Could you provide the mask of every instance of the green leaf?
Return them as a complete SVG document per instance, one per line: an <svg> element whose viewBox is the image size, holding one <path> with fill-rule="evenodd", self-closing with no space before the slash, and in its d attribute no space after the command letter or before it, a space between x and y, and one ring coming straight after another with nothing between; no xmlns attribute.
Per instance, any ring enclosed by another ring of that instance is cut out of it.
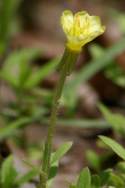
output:
<svg viewBox="0 0 125 188"><path fill-rule="evenodd" d="M1 0L0 5L0 52L2 52L3 53L5 49L8 42L8 40L10 36L11 32L11 27L12 21L14 17L15 12L17 8L17 0Z"/></svg>
<svg viewBox="0 0 125 188"><path fill-rule="evenodd" d="M92 44L89 48L89 50L91 54L93 59L97 59L98 58L103 56L101 55L103 55L105 51L104 48L103 49L100 45L96 44Z"/></svg>
<svg viewBox="0 0 125 188"><path fill-rule="evenodd" d="M93 175L92 178L92 188L100 188L101 186L101 181L99 176L97 175Z"/></svg>
<svg viewBox="0 0 125 188"><path fill-rule="evenodd" d="M109 184L116 187L117 188L117 187L120 188L118 187L123 188L125 187L124 179L123 181L122 177L120 177L120 174L117 175L113 173L110 174Z"/></svg>
<svg viewBox="0 0 125 188"><path fill-rule="evenodd" d="M25 84L25 88L30 89L35 86L39 84L39 82L43 80L44 78L55 70L57 65L59 62L59 58L56 58L52 60L40 68L34 72L32 72L32 73L28 79Z"/></svg>
<svg viewBox="0 0 125 188"><path fill-rule="evenodd" d="M111 80L116 84L122 87L125 87L125 70L116 63L112 61L109 66L107 66L104 72L105 76L109 79ZM94 59L95 59L102 56L104 52L104 49L100 46L96 44L90 46L90 51L93 58Z"/></svg>
<svg viewBox="0 0 125 188"><path fill-rule="evenodd" d="M28 48L26 49L22 49L18 51L16 51L10 54L4 63L4 65L0 73L1 77L14 87L18 87L18 88L24 84L26 80L29 76L31 72L29 64L30 61L35 58L40 54L40 50L38 49L33 48L29 49Z"/></svg>
<svg viewBox="0 0 125 188"><path fill-rule="evenodd" d="M125 125L124 127L125 123L125 117L120 114L110 112L107 107L103 105L101 104L100 103L99 108L103 114L108 123L112 126L113 129L121 134L125 134Z"/></svg>
<svg viewBox="0 0 125 188"><path fill-rule="evenodd" d="M89 150L86 152L86 156L89 163L91 167L97 170L98 171L99 170L101 165L100 156L98 154L91 150Z"/></svg>
<svg viewBox="0 0 125 188"><path fill-rule="evenodd" d="M60 160L60 158L64 156L72 146L72 142L67 142L63 144L62 144L56 152L52 155L51 160L51 166Z"/></svg>
<svg viewBox="0 0 125 188"><path fill-rule="evenodd" d="M58 165L54 165L52 166L51 166L48 179L49 179L49 180L54 178L57 174L58 169Z"/></svg>
<svg viewBox="0 0 125 188"><path fill-rule="evenodd" d="M101 119L59 119L58 122L59 125L69 127L74 127L85 128L89 128L89 129L93 128L106 129L111 127L107 122ZM42 119L44 123L48 124L49 123L48 119Z"/></svg>
<svg viewBox="0 0 125 188"><path fill-rule="evenodd" d="M118 143L110 138L109 138L105 136L99 136L100 139L108 146L120 157L124 160L125 160L125 149Z"/></svg>
<svg viewBox="0 0 125 188"><path fill-rule="evenodd" d="M123 162L119 162L116 167L116 168L118 171L123 173L124 175L125 173L125 162L121 161Z"/></svg>
<svg viewBox="0 0 125 188"><path fill-rule="evenodd" d="M101 183L101 186L105 186L108 185L109 180L110 178L110 174L111 176L112 170L110 169L106 169L108 170L105 170L101 172L100 173L99 175Z"/></svg>
<svg viewBox="0 0 125 188"><path fill-rule="evenodd" d="M90 172L88 168L86 168L81 171L83 172L81 172L77 182L77 188L91 188L91 176Z"/></svg>
<svg viewBox="0 0 125 188"><path fill-rule="evenodd" d="M16 180L16 184L20 186L21 185L28 182L34 178L35 176L39 174L39 173L38 169L33 168L33 169L29 171L25 174Z"/></svg>
<svg viewBox="0 0 125 188"><path fill-rule="evenodd" d="M49 174L49 181L53 181L51 180L56 176L58 171L59 161L71 147L72 146L72 142L68 142L63 144L59 147L59 149L54 153L52 153L51 158L51 166Z"/></svg>
<svg viewBox="0 0 125 188"><path fill-rule="evenodd" d="M14 187L15 183L15 180L17 176L17 173L13 166L13 158L14 157L10 156L3 162L1 169L1 180L3 187L4 188L9 188Z"/></svg>
<svg viewBox="0 0 125 188"><path fill-rule="evenodd" d="M20 59L21 60L19 66L19 76L20 86L26 87L25 86L25 84L29 78L32 74L32 70L31 66L28 65L31 63L31 59L32 60L39 56L40 54L40 49L36 49L34 48L32 49L26 49L23 51L22 52L21 56L22 55L21 59L22 57L22 60Z"/></svg>
<svg viewBox="0 0 125 188"><path fill-rule="evenodd" d="M0 140L2 140L9 137L14 135L18 128L19 128L31 122L32 120L29 118L21 118L8 125L6 126L8 127L4 127L0 129Z"/></svg>
<svg viewBox="0 0 125 188"><path fill-rule="evenodd" d="M113 81L113 82L119 86L124 88L125 86L125 70L116 63L111 64L108 68L107 66L107 69L105 71L105 76L109 79Z"/></svg>

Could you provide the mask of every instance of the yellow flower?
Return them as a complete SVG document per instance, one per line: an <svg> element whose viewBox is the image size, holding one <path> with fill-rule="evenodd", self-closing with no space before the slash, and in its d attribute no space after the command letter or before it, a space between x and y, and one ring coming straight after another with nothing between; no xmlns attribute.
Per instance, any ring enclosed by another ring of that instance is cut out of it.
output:
<svg viewBox="0 0 125 188"><path fill-rule="evenodd" d="M61 18L61 23L64 31L67 37L67 47L71 50L76 51L80 51L83 46L87 43L91 41L95 38L100 35L105 31L105 27L101 25L101 22L99 17L97 16L90 16L86 11L82 11L77 13L74 15L73 14L70 10L65 10L62 15Z"/></svg>

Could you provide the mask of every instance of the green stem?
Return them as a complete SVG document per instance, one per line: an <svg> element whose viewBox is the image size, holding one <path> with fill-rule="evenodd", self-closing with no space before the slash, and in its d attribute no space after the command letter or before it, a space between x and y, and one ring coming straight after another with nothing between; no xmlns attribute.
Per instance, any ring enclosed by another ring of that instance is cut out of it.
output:
<svg viewBox="0 0 125 188"><path fill-rule="evenodd" d="M58 108L59 104L59 100L61 96L63 88L66 78L71 72L73 68L78 55L78 54L71 51L67 49L66 49L63 56L59 66L60 72L60 77L55 90L52 107L51 115L50 119L50 123L49 127L46 141L43 155L43 159L42 172L44 173L44 177L43 178L41 173L40 184L39 188L46 188L47 181L49 176L50 166L51 155L52 149L52 143L54 135L56 123L57 117ZM46 178L45 176L46 174Z"/></svg>

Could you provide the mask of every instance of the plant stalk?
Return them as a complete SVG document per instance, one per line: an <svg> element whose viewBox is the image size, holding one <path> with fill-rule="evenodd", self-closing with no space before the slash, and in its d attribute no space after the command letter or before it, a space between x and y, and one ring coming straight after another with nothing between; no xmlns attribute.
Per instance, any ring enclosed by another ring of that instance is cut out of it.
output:
<svg viewBox="0 0 125 188"><path fill-rule="evenodd" d="M61 61L59 65L60 73L60 77L58 81L57 86L56 86L54 95L53 100L51 114L50 118L50 122L48 130L47 139L46 139L44 151L43 156L43 160L42 171L40 179L40 184L38 188L46 188L47 184L47 181L49 177L50 167L51 158L52 146L53 139L56 125L57 115L59 104L59 100L61 96L63 89L66 78L72 71L74 67L76 60L78 56L78 53L70 51L71 50L66 49L63 56ZM43 175L44 173L44 177Z"/></svg>

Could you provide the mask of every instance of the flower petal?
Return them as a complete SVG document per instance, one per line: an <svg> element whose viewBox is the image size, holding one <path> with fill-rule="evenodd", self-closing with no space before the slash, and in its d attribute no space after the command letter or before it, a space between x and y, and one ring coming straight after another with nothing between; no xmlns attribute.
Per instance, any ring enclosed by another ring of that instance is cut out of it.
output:
<svg viewBox="0 0 125 188"><path fill-rule="evenodd" d="M89 33L94 35L95 33L95 37L103 33L105 29L105 27L101 25L101 21L99 17L97 16L90 16L90 21L89 32L88 30Z"/></svg>
<svg viewBox="0 0 125 188"><path fill-rule="evenodd" d="M63 29L66 34L70 32L73 26L73 22L74 18L73 17L73 13L69 10L65 10L62 15L61 20L61 24L63 28Z"/></svg>

